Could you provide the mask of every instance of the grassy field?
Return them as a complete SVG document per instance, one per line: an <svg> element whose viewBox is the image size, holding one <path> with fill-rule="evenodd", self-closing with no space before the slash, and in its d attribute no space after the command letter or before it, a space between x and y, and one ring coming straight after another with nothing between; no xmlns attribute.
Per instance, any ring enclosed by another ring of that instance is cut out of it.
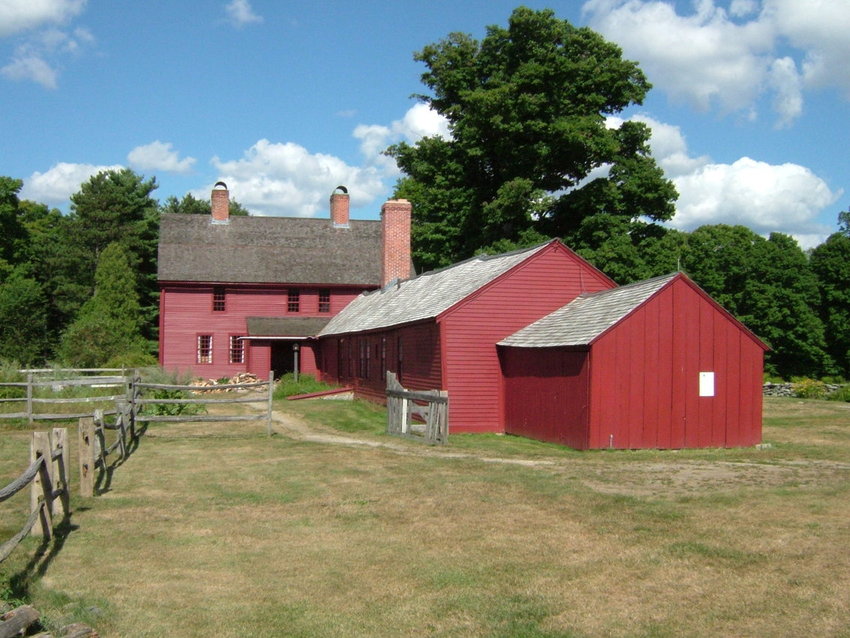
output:
<svg viewBox="0 0 850 638"><path fill-rule="evenodd" d="M525 637L656 636L850 636L850 405L832 402L766 399L765 449L685 451L579 452L512 437L452 436L449 447L433 448L381 435L383 412L371 406L340 402L280 402L276 437L266 438L263 424L193 424L152 426L136 453L114 473L109 491L91 500L74 499L71 528L38 560L33 539L0 566L0 595L30 599L54 627L77 619L91 623L105 636L520 636ZM0 486L26 465L26 432L0 432ZM0 541L5 540L24 516L12 500L0 505Z"/></svg>

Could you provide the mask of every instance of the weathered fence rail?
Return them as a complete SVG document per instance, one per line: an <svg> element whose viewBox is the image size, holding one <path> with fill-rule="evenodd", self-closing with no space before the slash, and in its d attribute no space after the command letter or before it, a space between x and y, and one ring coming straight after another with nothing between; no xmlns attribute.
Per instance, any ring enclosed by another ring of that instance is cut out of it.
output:
<svg viewBox="0 0 850 638"><path fill-rule="evenodd" d="M139 382L133 384L139 394L133 403L141 409L135 417L138 422L208 422L251 421L266 420L268 434L272 433L272 418L274 381L273 372L269 371L268 381L207 386L164 384L158 384ZM178 406L183 405L238 404L263 403L267 409L258 414L186 414L160 415L146 414L142 407L154 405ZM218 396L204 399L204 395L220 391L243 391L257 394L253 396ZM150 396L145 390L176 392L183 394L184 398Z"/></svg>
<svg viewBox="0 0 850 638"><path fill-rule="evenodd" d="M448 440L448 392L439 390L415 391L407 390L401 385L394 373L387 371L387 432L390 434L423 440L431 444L445 444ZM424 427L419 427L412 422L418 417L424 422Z"/></svg>
<svg viewBox="0 0 850 638"><path fill-rule="evenodd" d="M30 485L30 514L26 522L19 532L0 546L0 563L7 558L26 536L30 534L43 536L47 541L52 537L53 521L58 517L63 519L69 514L69 449L66 428L54 428L51 433L45 432L32 432L30 447L30 465L14 480L8 485L0 490L0 502L4 502Z"/></svg>
<svg viewBox="0 0 850 638"><path fill-rule="evenodd" d="M18 371L26 375L26 380L14 382L1 382L0 388L18 388L23 396L0 398L0 404L22 403L22 410L15 412L0 412L0 419L26 419L31 424L37 421L74 419L84 417L91 414L91 408L71 412L55 411L39 411L39 407L50 406L89 405L95 403L109 403L123 399L129 394L132 377L127 375L123 369L76 369L51 370L49 369L25 370ZM40 396L46 394L57 394L69 388L123 388L120 394L96 394L74 397ZM45 379L44 374L87 374L93 372L97 376L85 376ZM104 409L105 414L116 414L114 410ZM103 375L116 372L121 374Z"/></svg>

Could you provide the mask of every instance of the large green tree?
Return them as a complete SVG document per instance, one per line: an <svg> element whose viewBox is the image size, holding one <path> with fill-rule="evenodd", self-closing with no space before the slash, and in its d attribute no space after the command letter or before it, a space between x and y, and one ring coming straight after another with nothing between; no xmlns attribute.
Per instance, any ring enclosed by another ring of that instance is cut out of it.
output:
<svg viewBox="0 0 850 638"><path fill-rule="evenodd" d="M817 278L821 298L820 315L826 329L827 348L841 374L850 379L850 210L838 216L842 227L841 231L830 236L825 242L814 249L811 256L811 266Z"/></svg>
<svg viewBox="0 0 850 638"><path fill-rule="evenodd" d="M60 349L61 358L70 365L84 367L100 366L117 357L143 353L148 348L140 333L144 323L136 287L136 278L130 266L126 246L114 241L101 251L96 271L94 295L83 304L77 317L64 333Z"/></svg>
<svg viewBox="0 0 850 638"><path fill-rule="evenodd" d="M640 243L649 223L671 218L676 192L648 152L649 128L634 121L613 127L608 117L642 101L651 86L635 62L624 60L620 49L590 29L576 27L547 10L535 11L521 6L511 14L507 28L491 25L481 42L458 32L425 47L413 56L428 68L421 78L432 94L417 96L448 119L452 139L427 137L412 145L403 142L388 149L405 175L397 185L395 196L408 198L414 203L413 242L415 260L424 268L452 263L492 244L527 243L546 236L581 237L583 225L596 215L626 220L626 231Z"/></svg>

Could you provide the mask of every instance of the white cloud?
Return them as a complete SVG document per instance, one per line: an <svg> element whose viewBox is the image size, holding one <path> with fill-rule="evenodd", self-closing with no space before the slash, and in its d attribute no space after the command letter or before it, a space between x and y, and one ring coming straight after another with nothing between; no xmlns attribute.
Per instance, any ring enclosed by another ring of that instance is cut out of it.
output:
<svg viewBox="0 0 850 638"><path fill-rule="evenodd" d="M0 37L6 36L39 27L44 24L60 24L77 15L84 9L87 0L3 0L0 4Z"/></svg>
<svg viewBox="0 0 850 638"><path fill-rule="evenodd" d="M789 57L773 60L770 71L769 81L775 91L774 100L774 108L780 117L776 126L783 127L789 125L803 112L802 81L797 69L794 60Z"/></svg>
<svg viewBox="0 0 850 638"><path fill-rule="evenodd" d="M360 149L368 164L378 167L389 175L398 175L398 170L393 159L381 154L391 144L403 141L413 144L424 137L439 136L447 139L451 137L448 120L424 103L417 103L409 109L401 119L393 121L390 126L361 124L356 127L353 133L354 137L361 140Z"/></svg>
<svg viewBox="0 0 850 638"><path fill-rule="evenodd" d="M772 104L778 116L777 125L786 127L803 111L803 88L830 86L840 87L850 99L850 39L850 2L830 0L752 0L732 0L728 11L711 0L695 0L692 13L680 16L670 0L588 0L583 7L589 25L622 47L626 57L639 62L653 84L676 100L685 101L703 110L716 108L723 112L738 112L753 120L757 115L757 103L763 95L772 94ZM789 45L792 55L778 54L776 50Z"/></svg>
<svg viewBox="0 0 850 638"><path fill-rule="evenodd" d="M140 170L157 171L163 171L175 173L188 173L197 160L191 157L180 159L177 151L173 150L171 143L164 143L157 140L149 144L137 147L130 151L127 158L132 167Z"/></svg>
<svg viewBox="0 0 850 638"><path fill-rule="evenodd" d="M377 168L350 166L337 157L319 153L314 154L296 143L274 143L262 138L243 154L241 159L224 161L215 156L212 163L236 200L256 214L309 217L327 214L327 201L335 186L344 185L350 190L352 208L368 205L386 189ZM208 197L208 189L194 194L199 197Z"/></svg>
<svg viewBox="0 0 850 638"><path fill-rule="evenodd" d="M789 40L791 44L804 52L805 58L802 65L804 77L808 85L814 87L835 86L844 91L846 97L850 100L850 66L846 63L850 57L850 2L835 0L764 0L764 15L776 25L777 31Z"/></svg>
<svg viewBox="0 0 850 638"><path fill-rule="evenodd" d="M669 225L682 230L691 230L706 224L742 224L765 236L771 232L781 232L794 236L804 248L812 247L825 240L832 230L817 221L817 216L841 196L843 191L833 192L824 181L806 167L790 163L774 165L744 157L730 164L715 163L709 156L691 157L686 140L679 127L663 123L643 114L630 118L642 122L651 128L652 136L649 143L653 156L679 192L675 216ZM624 120L612 116L608 121L608 126L619 126Z"/></svg>
<svg viewBox="0 0 850 638"><path fill-rule="evenodd" d="M816 214L837 200L838 195L830 190L826 183L805 167L791 163L772 165L744 157L731 164L707 164L693 173L673 180L680 194L676 207L677 213L671 224L678 228L691 229L704 224L744 224L760 234L778 231L794 235L817 235L825 230L815 221Z"/></svg>
<svg viewBox="0 0 850 638"><path fill-rule="evenodd" d="M104 171L113 170L120 170L124 167L119 165L107 166L98 166L87 164L77 164L60 162L44 173L36 172L24 180L24 184L21 190L21 197L35 201L53 205L61 205L67 203L71 195L78 191L83 183L89 180L91 176Z"/></svg>
<svg viewBox="0 0 850 638"><path fill-rule="evenodd" d="M262 22L263 18L255 13L248 0L231 0L225 7L229 22L235 27L240 28L249 24Z"/></svg>
<svg viewBox="0 0 850 638"><path fill-rule="evenodd" d="M0 74L9 79L17 81L28 80L39 84L48 89L57 89L57 72L41 57L35 53L22 50L15 55L12 61L0 69Z"/></svg>
<svg viewBox="0 0 850 638"><path fill-rule="evenodd" d="M84 47L94 43L94 36L86 28L75 28L71 33L54 27L50 27L27 37L24 42L16 47L11 61L0 68L0 73L8 79L18 81L32 81L48 89L57 89L58 72L56 67L65 56L80 54Z"/></svg>

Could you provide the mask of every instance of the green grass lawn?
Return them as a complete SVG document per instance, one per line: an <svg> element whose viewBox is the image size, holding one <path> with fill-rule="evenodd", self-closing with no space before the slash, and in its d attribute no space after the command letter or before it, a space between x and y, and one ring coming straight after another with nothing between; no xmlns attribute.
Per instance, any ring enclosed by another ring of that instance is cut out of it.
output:
<svg viewBox="0 0 850 638"><path fill-rule="evenodd" d="M114 472L109 491L90 500L74 497L71 527L39 560L35 538L0 565L0 594L29 600L46 616L48 629L77 619L91 623L105 636L510 636L525 637L654 636L850 636L850 436L850 410L835 402L767 399L764 440L771 445L765 449L580 453L515 437L451 436L449 446L436 448L383 435L383 410L367 404L334 401L278 402L276 408L368 445L334 444L265 436L265 424L153 425L134 455ZM0 431L0 485L26 466L26 433ZM27 506L9 501L0 505L0 530Z"/></svg>

